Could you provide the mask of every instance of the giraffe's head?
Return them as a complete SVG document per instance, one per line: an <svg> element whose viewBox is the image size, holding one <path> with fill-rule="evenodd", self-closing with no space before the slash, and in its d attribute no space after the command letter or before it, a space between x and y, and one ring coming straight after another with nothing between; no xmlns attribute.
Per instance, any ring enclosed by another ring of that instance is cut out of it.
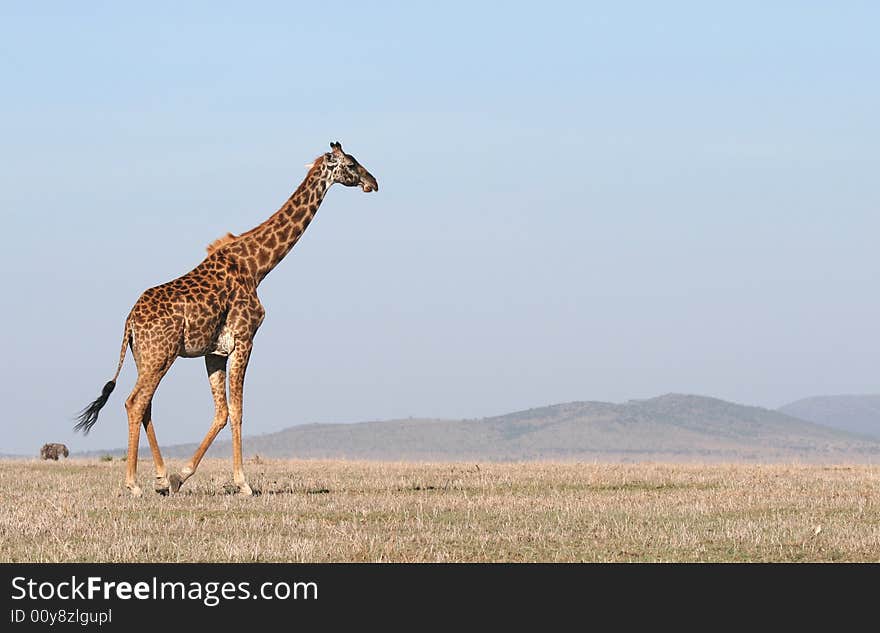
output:
<svg viewBox="0 0 880 633"><path fill-rule="evenodd" d="M331 151L323 155L322 164L330 184L339 183L345 186L360 186L364 192L378 191L378 184L375 178L352 156L344 152L340 142L330 143Z"/></svg>

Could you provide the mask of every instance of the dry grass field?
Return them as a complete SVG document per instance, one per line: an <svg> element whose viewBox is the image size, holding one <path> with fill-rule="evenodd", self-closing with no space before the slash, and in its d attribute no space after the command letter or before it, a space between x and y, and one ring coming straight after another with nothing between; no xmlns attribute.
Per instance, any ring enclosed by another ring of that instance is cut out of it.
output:
<svg viewBox="0 0 880 633"><path fill-rule="evenodd" d="M177 496L161 497L151 492L152 463L141 461L139 477L145 496L133 499L123 493L124 462L73 459L56 463L33 460L0 460L0 561L9 562L290 561L880 561L880 466L609 464L580 463L464 464L271 460L250 460L246 472L257 495L248 499L231 494L231 461L207 460Z"/></svg>

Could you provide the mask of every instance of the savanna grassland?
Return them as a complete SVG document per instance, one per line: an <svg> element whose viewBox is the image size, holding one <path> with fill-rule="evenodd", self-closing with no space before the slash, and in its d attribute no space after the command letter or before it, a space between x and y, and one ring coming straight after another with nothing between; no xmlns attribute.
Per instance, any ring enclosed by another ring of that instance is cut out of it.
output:
<svg viewBox="0 0 880 633"><path fill-rule="evenodd" d="M141 460L138 474L145 496L131 499L123 489L124 461L72 459L66 461L0 460L0 562L385 561L880 561L880 467L851 465L720 465L556 463L421 463L346 461L251 460L245 467L256 496L247 499L232 493L230 460L207 459L178 495L162 497L151 492L152 463Z"/></svg>

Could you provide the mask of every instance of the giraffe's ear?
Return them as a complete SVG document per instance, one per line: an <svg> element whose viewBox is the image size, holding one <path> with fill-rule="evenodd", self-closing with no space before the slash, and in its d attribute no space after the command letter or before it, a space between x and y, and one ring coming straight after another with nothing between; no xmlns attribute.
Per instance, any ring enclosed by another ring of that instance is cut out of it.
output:
<svg viewBox="0 0 880 633"><path fill-rule="evenodd" d="M309 170L313 168L315 163L313 162L305 164L304 166Z"/></svg>

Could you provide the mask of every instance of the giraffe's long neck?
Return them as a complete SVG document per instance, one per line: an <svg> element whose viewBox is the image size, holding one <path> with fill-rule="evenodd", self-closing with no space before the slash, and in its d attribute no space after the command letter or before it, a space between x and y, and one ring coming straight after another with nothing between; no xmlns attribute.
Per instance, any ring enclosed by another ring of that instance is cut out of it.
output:
<svg viewBox="0 0 880 633"><path fill-rule="evenodd" d="M279 210L263 223L238 237L228 248L230 253L237 255L245 264L249 273L253 275L257 284L286 256L299 239L315 215L330 185L325 171L319 158L307 175L303 182Z"/></svg>

